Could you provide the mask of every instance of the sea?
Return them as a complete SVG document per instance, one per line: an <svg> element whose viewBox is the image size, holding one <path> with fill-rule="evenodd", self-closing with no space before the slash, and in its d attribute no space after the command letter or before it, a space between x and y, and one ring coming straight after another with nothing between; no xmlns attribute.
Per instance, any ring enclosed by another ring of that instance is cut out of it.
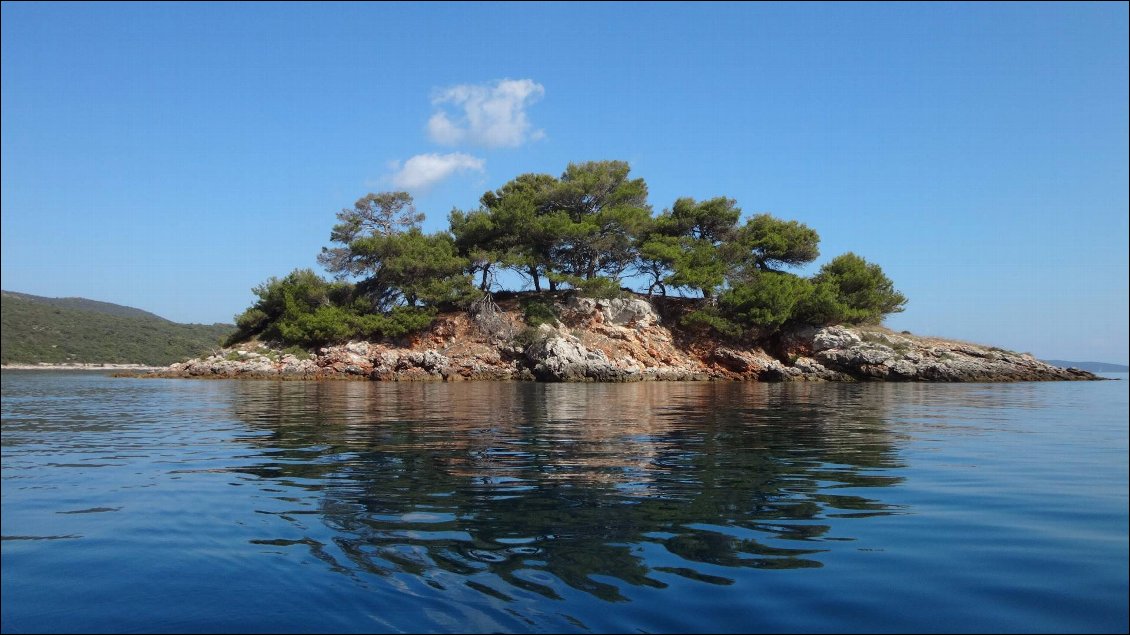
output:
<svg viewBox="0 0 1130 635"><path fill-rule="evenodd" d="M386 632L390 633L1061 632L1128 632L1128 375L1106 375L1117 381L969 384L875 383L722 383L549 384L520 382L404 383L136 379L99 372L4 371L2 375L2 575L0 631L104 633Z"/></svg>

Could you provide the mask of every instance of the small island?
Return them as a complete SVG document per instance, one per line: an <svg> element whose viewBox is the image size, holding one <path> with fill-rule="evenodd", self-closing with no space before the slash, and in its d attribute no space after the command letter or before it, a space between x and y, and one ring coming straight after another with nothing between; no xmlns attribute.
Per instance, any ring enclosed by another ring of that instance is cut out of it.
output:
<svg viewBox="0 0 1130 635"><path fill-rule="evenodd" d="M334 279L304 268L256 286L257 302L236 318L237 330L218 351L146 375L165 377L421 380L651 381L655 380L860 381L1013 381L1097 379L1092 373L1049 365L1029 355L965 343L893 332L879 325L885 316L903 310L907 301L879 266L851 252L833 258L809 278L790 272L819 258L819 234L802 223L761 213L744 219L735 199L718 197L703 201L681 197L659 215L653 214L644 180L629 178L629 165L618 160L570 164L560 177L527 173L482 196L478 209L451 211L448 231L425 234L411 196L405 192L370 193L341 212L318 259ZM501 277L519 280L526 291L502 288Z"/></svg>

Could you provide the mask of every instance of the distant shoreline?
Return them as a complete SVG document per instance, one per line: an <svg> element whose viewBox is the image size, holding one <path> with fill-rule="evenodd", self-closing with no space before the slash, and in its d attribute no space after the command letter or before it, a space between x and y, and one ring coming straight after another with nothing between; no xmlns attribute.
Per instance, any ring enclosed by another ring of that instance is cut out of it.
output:
<svg viewBox="0 0 1130 635"><path fill-rule="evenodd" d="M1091 372L1121 373L1130 372L1130 366L1119 364L1101 362L1083 361L1084 362L1049 359L1040 361L1063 368L1075 368Z"/></svg>
<svg viewBox="0 0 1130 635"><path fill-rule="evenodd" d="M111 363L37 363L35 364L8 364L0 365L0 370L88 370L92 371L105 370L157 370L164 369L164 366L156 366L141 364Z"/></svg>

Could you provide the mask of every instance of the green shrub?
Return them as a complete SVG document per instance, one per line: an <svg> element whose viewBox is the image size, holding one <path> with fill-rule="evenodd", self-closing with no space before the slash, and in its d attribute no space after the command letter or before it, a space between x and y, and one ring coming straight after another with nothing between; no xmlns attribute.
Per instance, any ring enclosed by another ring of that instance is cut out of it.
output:
<svg viewBox="0 0 1130 635"><path fill-rule="evenodd" d="M693 330L703 330L712 331L727 337L739 337L744 331L742 326L720 315L715 307L705 307L689 312L680 319L680 323L683 327Z"/></svg>
<svg viewBox="0 0 1130 635"><path fill-rule="evenodd" d="M808 293L799 298L793 310L793 319L798 322L820 326L845 322L844 317L846 308L840 303L835 286L827 282L814 282L810 284Z"/></svg>
<svg viewBox="0 0 1130 635"><path fill-rule="evenodd" d="M424 329L432 323L436 312L434 308L397 306L386 312L373 312L374 301L369 286L360 289L352 284L327 281L308 269L294 271L283 279L272 278L254 289L260 300L236 318L238 330L225 342L230 345L256 336L303 348L311 348L358 338L395 338ZM454 277L423 282L415 287L415 291L427 296L432 302L457 302L471 290L464 277Z"/></svg>
<svg viewBox="0 0 1130 635"><path fill-rule="evenodd" d="M235 321L237 328L244 332L251 333L259 332L265 327L269 317L264 311L256 306L249 308L241 314L235 317Z"/></svg>
<svg viewBox="0 0 1130 635"><path fill-rule="evenodd" d="M599 299L615 299L623 296L623 292L618 282L609 278L601 277L594 278L580 281L574 287L585 297Z"/></svg>
<svg viewBox="0 0 1130 635"><path fill-rule="evenodd" d="M894 289L892 282L877 264L869 263L861 257L849 252L834 259L823 266L813 280L816 285L829 285L835 295L835 304L839 314L834 321L852 323L877 324L888 314L903 311L907 300L905 296Z"/></svg>
<svg viewBox="0 0 1130 635"><path fill-rule="evenodd" d="M468 307L473 300L480 296L480 291L474 287L469 276L463 275L452 275L443 278L426 281L413 286L413 288L418 295L419 300L430 306L462 309Z"/></svg>
<svg viewBox="0 0 1130 635"><path fill-rule="evenodd" d="M524 318L528 326L535 328L543 324L554 324L559 318L558 310L551 300L548 301L541 298L526 298L521 301L521 306Z"/></svg>
<svg viewBox="0 0 1130 635"><path fill-rule="evenodd" d="M333 306L324 306L318 308L312 313L285 316L274 325L279 337L283 342L309 346L318 346L349 339L355 333L354 316L344 308Z"/></svg>
<svg viewBox="0 0 1130 635"><path fill-rule="evenodd" d="M719 298L719 307L721 314L730 320L747 328L755 328L766 334L773 332L793 317L795 308L800 301L812 293L812 285L807 280L791 274L774 272L761 272L748 283L739 285L726 290Z"/></svg>
<svg viewBox="0 0 1130 635"><path fill-rule="evenodd" d="M513 339L513 343L518 346L525 348L542 341L545 339L537 327L532 326L528 326L516 334Z"/></svg>
<svg viewBox="0 0 1130 635"><path fill-rule="evenodd" d="M431 325L436 314L435 309L415 307L397 307L386 313L373 313L355 316L353 322L356 335L362 337L373 339L390 338L399 338L411 333L419 332Z"/></svg>
<svg viewBox="0 0 1130 635"><path fill-rule="evenodd" d="M289 339L301 334L330 331L334 316L326 315L313 317L320 309L333 307L335 302L352 294L352 285L345 283L331 283L309 269L297 269L281 279L272 277L252 290L259 297L255 304L236 317L237 330L225 343L229 345L260 335L269 339L281 339L285 341L300 341ZM304 324L297 324L301 320L305 320Z"/></svg>
<svg viewBox="0 0 1130 635"><path fill-rule="evenodd" d="M422 330L434 321L435 309L414 307L397 307L386 313L360 313L343 307L324 306L311 313L285 318L277 322L274 326L280 340L285 343L305 347L317 347L357 338L371 339L396 338Z"/></svg>
<svg viewBox="0 0 1130 635"><path fill-rule="evenodd" d="M310 359L313 357L309 351L299 346L290 346L282 350L282 354L287 355L291 355L300 360L305 360Z"/></svg>

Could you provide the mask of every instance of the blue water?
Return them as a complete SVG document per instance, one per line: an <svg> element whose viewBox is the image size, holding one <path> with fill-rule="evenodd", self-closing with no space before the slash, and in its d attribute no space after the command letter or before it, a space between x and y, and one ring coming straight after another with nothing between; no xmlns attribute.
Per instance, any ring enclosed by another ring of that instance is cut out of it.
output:
<svg viewBox="0 0 1130 635"><path fill-rule="evenodd" d="M782 632L1126 632L1128 628L1128 382L937 385L907 384L687 384L553 385L518 383L396 384L339 382L136 380L97 374L4 371L2 378L2 631L7 632Z"/></svg>

